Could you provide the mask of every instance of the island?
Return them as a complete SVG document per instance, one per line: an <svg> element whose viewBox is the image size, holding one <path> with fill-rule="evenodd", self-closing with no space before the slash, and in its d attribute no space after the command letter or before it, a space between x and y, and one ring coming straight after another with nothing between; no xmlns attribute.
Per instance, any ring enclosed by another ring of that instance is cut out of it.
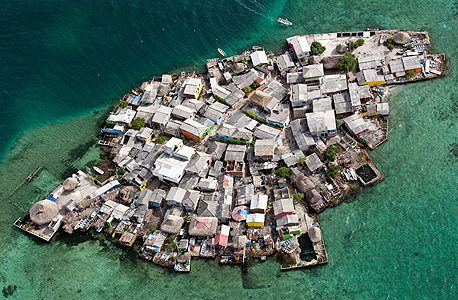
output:
<svg viewBox="0 0 458 300"><path fill-rule="evenodd" d="M322 211L356 195L365 187L380 182L384 178L367 153L388 139L390 89L396 85L442 77L446 74L446 59L444 54L429 54L430 39L428 33L393 30L368 29L360 32L344 32L295 36L286 38L285 53L271 53L259 46L230 57L207 59L206 74L186 73L166 75L148 81L124 95L106 119L98 144L108 155L99 165L77 170L42 200L35 203L23 220L18 217L14 226L48 242L60 230L68 234L105 232L114 242L130 247L137 247L139 256L161 266L173 268L178 272L190 272L192 259L200 257L215 259L222 264L246 265L248 260L266 260L268 256L276 255L283 270L327 264L328 259L318 217ZM26 180L31 182L38 169Z"/></svg>

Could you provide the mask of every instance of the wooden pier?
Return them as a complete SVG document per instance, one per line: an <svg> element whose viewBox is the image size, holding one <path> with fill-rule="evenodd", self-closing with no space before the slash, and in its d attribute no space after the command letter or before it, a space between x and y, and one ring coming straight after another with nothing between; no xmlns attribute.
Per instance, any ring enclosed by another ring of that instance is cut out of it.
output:
<svg viewBox="0 0 458 300"><path fill-rule="evenodd" d="M55 232L53 232L50 234L44 234L46 227L43 227L39 230L35 230L26 223L24 224L22 223L21 218L18 218L14 223L13 225L17 228L22 230L47 242L49 242L53 236L54 236Z"/></svg>
<svg viewBox="0 0 458 300"><path fill-rule="evenodd" d="M19 184L8 196L8 200L7 201L12 205L24 213L26 213L26 211L17 204L13 202L10 200L13 195L21 188L26 184L27 184L33 180L37 175L44 167L45 166L40 166L33 172L28 175L26 179Z"/></svg>

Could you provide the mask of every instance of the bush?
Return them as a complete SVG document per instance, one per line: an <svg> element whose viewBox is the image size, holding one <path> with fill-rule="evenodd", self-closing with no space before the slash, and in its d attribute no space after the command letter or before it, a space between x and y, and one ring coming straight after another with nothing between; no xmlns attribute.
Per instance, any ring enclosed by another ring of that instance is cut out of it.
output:
<svg viewBox="0 0 458 300"><path fill-rule="evenodd" d="M407 79L411 79L411 78L415 77L416 74L415 71L411 70L407 70L409 71L406 71L406 75L405 75Z"/></svg>
<svg viewBox="0 0 458 300"><path fill-rule="evenodd" d="M357 135L355 137L356 141L364 145L368 145L367 144L366 140L361 137Z"/></svg>
<svg viewBox="0 0 458 300"><path fill-rule="evenodd" d="M145 126L145 119L140 117L138 118L137 118L131 123L131 127L136 130L138 130Z"/></svg>
<svg viewBox="0 0 458 300"><path fill-rule="evenodd" d="M341 151L341 147L333 145L329 145L324 152L324 157L329 161L334 161L336 158L336 154Z"/></svg>
<svg viewBox="0 0 458 300"><path fill-rule="evenodd" d="M390 45L394 44L394 42L393 38L387 38L386 40L386 44Z"/></svg>
<svg viewBox="0 0 458 300"><path fill-rule="evenodd" d="M300 157L298 160L299 163L303 166L304 166L306 161L306 157Z"/></svg>
<svg viewBox="0 0 458 300"><path fill-rule="evenodd" d="M348 48L350 51L355 49L356 47L355 48L355 43L353 41L349 41L348 44Z"/></svg>
<svg viewBox="0 0 458 300"><path fill-rule="evenodd" d="M341 127L343 123L340 121L336 121L336 128L339 129L341 128L339 127Z"/></svg>
<svg viewBox="0 0 458 300"><path fill-rule="evenodd" d="M357 62L355 55L351 53L346 53L346 54L340 57L337 63L337 67L340 71L344 71L349 72L353 70L356 66Z"/></svg>
<svg viewBox="0 0 458 300"><path fill-rule="evenodd" d="M293 196L293 200L296 202L297 202L301 201L304 197L305 196L301 193L297 193Z"/></svg>
<svg viewBox="0 0 458 300"><path fill-rule="evenodd" d="M247 95L253 91L253 89L249 86L247 86L243 88L242 91Z"/></svg>
<svg viewBox="0 0 458 300"><path fill-rule="evenodd" d="M161 136L159 136L156 138L156 142L159 144L163 144L165 141L165 137Z"/></svg>
<svg viewBox="0 0 458 300"><path fill-rule="evenodd" d="M357 41L353 42L354 41L350 41L349 40L348 45L349 50L353 50L364 44L364 40L362 39L358 39Z"/></svg>
<svg viewBox="0 0 458 300"><path fill-rule="evenodd" d="M128 102L126 101L121 101L119 105L123 108L126 108L128 106Z"/></svg>
<svg viewBox="0 0 458 300"><path fill-rule="evenodd" d="M326 172L327 175L333 178L335 178L338 173L339 173L340 169L338 165L331 165L330 168L327 169Z"/></svg>
<svg viewBox="0 0 458 300"><path fill-rule="evenodd" d="M314 55L319 55L323 53L326 49L327 48L320 43L316 41L313 41L311 45L311 54Z"/></svg>
<svg viewBox="0 0 458 300"><path fill-rule="evenodd" d="M407 45L406 48L407 50L411 50L412 49L412 45Z"/></svg>
<svg viewBox="0 0 458 300"><path fill-rule="evenodd" d="M122 176L123 175L126 173L126 169L124 167L120 167L118 171L118 174Z"/></svg>
<svg viewBox="0 0 458 300"><path fill-rule="evenodd" d="M171 243L175 242L176 238L176 235L171 235L167 237L165 241L165 242L170 244Z"/></svg>
<svg viewBox="0 0 458 300"><path fill-rule="evenodd" d="M290 169L286 167L282 167L280 168L275 171L275 175L286 178L289 177L290 171Z"/></svg>
<svg viewBox="0 0 458 300"><path fill-rule="evenodd" d="M157 230L157 226L156 225L152 225L150 229L151 233L153 233Z"/></svg>
<svg viewBox="0 0 458 300"><path fill-rule="evenodd" d="M177 243L174 241L168 244L168 248L169 250L173 250L177 249Z"/></svg>
<svg viewBox="0 0 458 300"><path fill-rule="evenodd" d="M391 51L394 49L394 45L390 44L386 47Z"/></svg>
<svg viewBox="0 0 458 300"><path fill-rule="evenodd" d="M246 113L253 118L259 122L263 123L267 123L266 120L258 116L253 112L249 110L247 110Z"/></svg>
<svg viewBox="0 0 458 300"><path fill-rule="evenodd" d="M249 86L254 90L260 86L260 84L256 81L255 81Z"/></svg>
<svg viewBox="0 0 458 300"><path fill-rule="evenodd" d="M360 38L360 39L357 40L354 45L355 45L355 48L362 46L364 44L364 40Z"/></svg>

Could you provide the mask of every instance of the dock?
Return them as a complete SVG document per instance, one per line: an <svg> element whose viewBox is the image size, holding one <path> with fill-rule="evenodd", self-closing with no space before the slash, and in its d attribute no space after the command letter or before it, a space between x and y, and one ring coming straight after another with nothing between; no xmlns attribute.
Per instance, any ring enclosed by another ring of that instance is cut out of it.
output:
<svg viewBox="0 0 458 300"><path fill-rule="evenodd" d="M33 172L28 175L26 179L17 186L9 195L9 197L13 196L22 186L32 181L44 167L42 166L40 166Z"/></svg>
<svg viewBox="0 0 458 300"><path fill-rule="evenodd" d="M304 206L298 203L297 213L300 217L301 221L300 225L301 229L301 234L292 238L290 243L283 241L280 251L285 255L293 255L296 262L295 264L283 264L279 267L282 271L316 266L326 264L328 261L324 240L320 229L320 239L314 242L310 240L313 247L313 251L304 254L297 239L306 238L310 239L310 230L314 227L319 227L319 219L317 214L308 214ZM316 257L311 260L304 260L299 256L304 255L312 255Z"/></svg>
<svg viewBox="0 0 458 300"><path fill-rule="evenodd" d="M52 226L37 226L32 223L28 221L24 223L23 224L21 218L18 218L14 223L13 225L17 228L26 232L47 242L49 242L52 238L56 232L56 230L53 230Z"/></svg>

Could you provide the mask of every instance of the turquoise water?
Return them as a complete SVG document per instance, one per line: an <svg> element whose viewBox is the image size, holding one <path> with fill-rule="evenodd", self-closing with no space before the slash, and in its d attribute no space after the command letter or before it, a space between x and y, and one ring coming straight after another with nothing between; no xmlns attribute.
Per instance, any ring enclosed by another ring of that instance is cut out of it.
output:
<svg viewBox="0 0 458 300"><path fill-rule="evenodd" d="M15 284L17 289L8 299L125 299L173 299L197 298L222 299L228 297L266 299L457 299L457 247L458 120L457 31L458 3L453 1L277 1L189 1L56 1L4 0L0 6L0 100L2 104L0 151L3 156L0 171L0 289ZM274 260L250 266L246 275L237 267L221 267L211 261L193 261L191 275L177 274L137 258L134 250L118 247L102 236L58 236L49 244L42 243L12 228L11 224L23 213L8 202L12 201L24 208L54 188L70 172L60 160L69 159L79 166L99 161L101 154L95 145L102 116L123 93L146 79L164 72L178 72L182 70L202 70L206 58L217 55L216 48L221 47L229 54L235 54L253 45L261 45L273 51L284 48L284 38L296 34L364 29L368 26L430 31L434 52L445 53L451 62L451 74L443 79L399 87L390 98L391 109L389 141L370 154L385 177L381 183L365 191L351 202L326 211L320 217L330 263L319 268L282 273ZM27 175L41 165L46 167L36 179L12 197L7 196ZM295 26L285 28L274 21L279 15L290 19Z"/></svg>

